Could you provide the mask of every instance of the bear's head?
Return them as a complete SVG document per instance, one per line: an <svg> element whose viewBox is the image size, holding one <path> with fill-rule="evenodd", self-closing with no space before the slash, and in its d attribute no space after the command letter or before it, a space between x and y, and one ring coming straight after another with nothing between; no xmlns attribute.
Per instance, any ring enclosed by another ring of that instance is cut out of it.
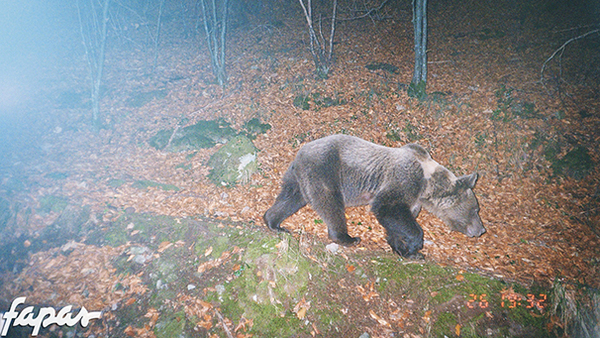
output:
<svg viewBox="0 0 600 338"><path fill-rule="evenodd" d="M430 178L426 189L422 197L423 206L429 211L439 218L453 230L460 232L471 237L477 237L482 235L486 231L478 214L479 210L479 204L472 190L478 178L478 174L474 173L456 178L452 173L442 166L438 166Z"/></svg>

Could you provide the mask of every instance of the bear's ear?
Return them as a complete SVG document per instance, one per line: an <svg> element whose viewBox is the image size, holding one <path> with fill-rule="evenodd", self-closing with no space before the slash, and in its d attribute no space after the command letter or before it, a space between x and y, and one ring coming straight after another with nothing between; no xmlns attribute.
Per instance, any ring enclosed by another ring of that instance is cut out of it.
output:
<svg viewBox="0 0 600 338"><path fill-rule="evenodd" d="M457 185L460 185L473 189L475 185L478 178L478 173L474 173L470 175L465 175L458 178L457 183Z"/></svg>

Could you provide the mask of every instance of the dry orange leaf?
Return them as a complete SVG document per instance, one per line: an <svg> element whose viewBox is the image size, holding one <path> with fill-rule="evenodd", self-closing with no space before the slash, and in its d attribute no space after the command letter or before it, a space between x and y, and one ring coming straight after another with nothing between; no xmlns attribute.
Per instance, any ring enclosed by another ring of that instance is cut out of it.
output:
<svg viewBox="0 0 600 338"><path fill-rule="evenodd" d="M378 315L372 310L369 310L369 312L370 316L374 319L381 325L390 327L391 325L384 319Z"/></svg>
<svg viewBox="0 0 600 338"><path fill-rule="evenodd" d="M132 337L136 336L136 333L134 328L130 326L128 326L124 331L124 333L128 336Z"/></svg>
<svg viewBox="0 0 600 338"><path fill-rule="evenodd" d="M132 297L128 299L125 304L127 306L129 306L135 303L136 301L136 299Z"/></svg>

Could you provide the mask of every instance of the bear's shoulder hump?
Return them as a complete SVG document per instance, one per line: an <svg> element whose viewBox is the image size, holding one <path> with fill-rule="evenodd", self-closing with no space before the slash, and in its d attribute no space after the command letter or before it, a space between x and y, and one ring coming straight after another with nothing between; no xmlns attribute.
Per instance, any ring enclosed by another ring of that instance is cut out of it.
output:
<svg viewBox="0 0 600 338"><path fill-rule="evenodd" d="M423 147L419 145L414 143L409 143L411 144L408 144L403 147L412 151L419 161L426 161L432 158L431 157L430 155Z"/></svg>

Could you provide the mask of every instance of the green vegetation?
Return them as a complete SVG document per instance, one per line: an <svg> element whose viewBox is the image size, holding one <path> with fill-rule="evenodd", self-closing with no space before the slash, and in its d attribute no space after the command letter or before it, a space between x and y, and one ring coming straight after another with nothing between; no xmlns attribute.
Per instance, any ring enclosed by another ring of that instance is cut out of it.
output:
<svg viewBox="0 0 600 338"><path fill-rule="evenodd" d="M221 186L225 186L232 187L239 183L244 184L248 183L252 174L258 171L258 166L257 156L258 150L250 139L243 135L238 135L211 156L207 164L212 168L208 176L209 180L215 184Z"/></svg>
<svg viewBox="0 0 600 338"><path fill-rule="evenodd" d="M365 67L370 70L383 70L388 72L392 74L398 74L398 67L395 66L387 63L370 63L365 66Z"/></svg>
<svg viewBox="0 0 600 338"><path fill-rule="evenodd" d="M320 108L343 105L347 102L345 100L338 97L330 97L322 95L321 93L316 92L314 93L304 94L300 94L295 97L293 101L294 106L303 110L307 110L311 109L311 104L317 112Z"/></svg>
<svg viewBox="0 0 600 338"><path fill-rule="evenodd" d="M213 147L218 143L225 143L238 133L228 125L230 124L223 120L202 120L194 124L183 128L162 130L149 139L148 142L151 146L159 150L163 150L173 152L187 151Z"/></svg>
<svg viewBox="0 0 600 338"><path fill-rule="evenodd" d="M492 112L491 119L494 120L498 120L504 122L508 122L518 117L525 119L537 118L538 114L535 108L535 104L515 98L514 89L506 86L502 84L495 92L495 95L497 99L497 108Z"/></svg>
<svg viewBox="0 0 600 338"><path fill-rule="evenodd" d="M271 129L271 125L267 123L263 123L257 118L252 118L245 123L242 128L245 136L252 140L256 138L257 135L262 134L266 132Z"/></svg>
<svg viewBox="0 0 600 338"><path fill-rule="evenodd" d="M130 107L137 108L141 107L155 99L158 100L164 99L168 95L168 91L165 89L160 90L155 90L144 92L136 92L132 93L128 100L126 104Z"/></svg>
<svg viewBox="0 0 600 338"><path fill-rule="evenodd" d="M408 86L407 93L410 97L416 98L420 101L424 101L427 97L426 90L426 81L422 81L418 83L412 83Z"/></svg>
<svg viewBox="0 0 600 338"><path fill-rule="evenodd" d="M137 295L134 303L119 304L105 324L119 332L152 329L157 337L187 336L199 330L201 336L222 335L224 319L232 330L241 323L249 323L239 332L260 337L310 336L317 330L324 336L335 336L343 332L359 337L365 327L378 327L384 321L394 330L413 332L422 329L429 331L431 337L469 337L529 337L547 337L552 303L558 292L538 285L527 287L423 261L409 261L387 253L332 253L319 241L303 234L301 242L288 234L279 235L247 224L208 221L144 214L124 213L105 227L84 229L86 244L120 246L126 245L122 254L112 262L119 276L139 275L148 292ZM572 307L570 296L564 296L555 313L561 314ZM189 301L201 301L204 314L189 311ZM155 324L148 326L150 309L156 312ZM124 290L125 286L116 283L114 292Z"/></svg>
<svg viewBox="0 0 600 338"><path fill-rule="evenodd" d="M154 188L159 188L166 191L179 191L179 187L169 184L164 184L148 180L139 180L132 183L132 187L134 188L143 190L151 187Z"/></svg>
<svg viewBox="0 0 600 338"><path fill-rule="evenodd" d="M68 199L64 197L52 195L48 195L40 198L39 201L39 206L38 211L44 213L55 212L59 213L63 211L67 207L68 203Z"/></svg>
<svg viewBox="0 0 600 338"><path fill-rule="evenodd" d="M549 148L546 152L546 157L551 163L554 174L559 175L568 176L578 180L580 180L587 176L593 169L595 165L587 149L583 146L579 146L566 153L562 158L558 158L555 149Z"/></svg>

